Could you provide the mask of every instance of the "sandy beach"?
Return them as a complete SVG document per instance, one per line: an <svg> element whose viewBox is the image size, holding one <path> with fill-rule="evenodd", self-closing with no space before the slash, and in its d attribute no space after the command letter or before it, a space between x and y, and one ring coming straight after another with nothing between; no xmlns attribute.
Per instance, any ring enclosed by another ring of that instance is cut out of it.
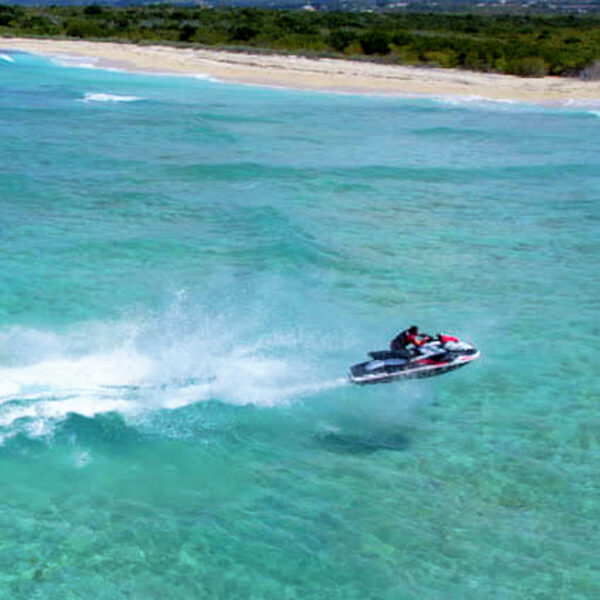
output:
<svg viewBox="0 0 600 600"><path fill-rule="evenodd" d="M183 48L155 45L140 45L103 42L17 38L1 38L0 49L19 50L47 56L94 57L96 66L117 68L137 72L166 73L209 76L225 82L235 82L245 84L352 93L371 93L397 95L410 94L471 96L497 100L510 100L530 102L565 102L571 100L600 100L600 81L590 82L577 79L551 77L528 79L505 75L478 73L457 70L385 65L349 60L315 59L296 56L237 53L218 50Z"/></svg>

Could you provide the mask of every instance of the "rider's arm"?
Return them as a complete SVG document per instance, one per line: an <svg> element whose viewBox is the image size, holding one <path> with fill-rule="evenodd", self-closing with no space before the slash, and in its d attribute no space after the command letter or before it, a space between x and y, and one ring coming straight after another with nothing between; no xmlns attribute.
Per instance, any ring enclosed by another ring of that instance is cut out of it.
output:
<svg viewBox="0 0 600 600"><path fill-rule="evenodd" d="M431 336L430 336L426 334L421 334L420 338L416 338L416 335L413 344L416 346L421 346L428 342L432 340Z"/></svg>

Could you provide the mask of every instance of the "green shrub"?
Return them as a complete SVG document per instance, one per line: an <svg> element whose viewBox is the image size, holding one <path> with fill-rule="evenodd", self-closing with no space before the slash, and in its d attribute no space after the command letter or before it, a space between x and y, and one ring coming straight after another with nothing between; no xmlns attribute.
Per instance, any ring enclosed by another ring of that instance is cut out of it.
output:
<svg viewBox="0 0 600 600"><path fill-rule="evenodd" d="M66 23L66 35L70 37L85 38L99 38L103 36L104 31L101 25L95 22L83 19L72 19Z"/></svg>
<svg viewBox="0 0 600 600"><path fill-rule="evenodd" d="M360 37L359 41L365 55L373 55L378 54L382 55L389 54L390 50L390 45L391 39L386 33L379 31L370 31Z"/></svg>
<svg viewBox="0 0 600 600"><path fill-rule="evenodd" d="M188 23L185 23L181 28L179 35L179 41L185 42L189 42L193 38L198 28Z"/></svg>
<svg viewBox="0 0 600 600"><path fill-rule="evenodd" d="M344 50L344 54L347 56L358 56L363 54L363 49L360 43L356 42L347 46Z"/></svg>
<svg viewBox="0 0 600 600"><path fill-rule="evenodd" d="M343 52L349 45L357 41L357 36L355 32L348 30L341 29L339 30L335 30L329 34L327 41L328 45L333 49L339 52Z"/></svg>
<svg viewBox="0 0 600 600"><path fill-rule="evenodd" d="M449 49L444 51L434 51L426 52L424 55L426 61L433 66L445 68L454 68L460 65L457 53Z"/></svg>
<svg viewBox="0 0 600 600"><path fill-rule="evenodd" d="M248 42L259 34L259 30L249 25L242 24L235 26L231 32L229 39L233 41L240 42Z"/></svg>
<svg viewBox="0 0 600 600"><path fill-rule="evenodd" d="M512 74L524 77L544 77L548 72L548 68L545 62L542 58L535 56L531 56L513 60L514 61L509 62L507 71Z"/></svg>

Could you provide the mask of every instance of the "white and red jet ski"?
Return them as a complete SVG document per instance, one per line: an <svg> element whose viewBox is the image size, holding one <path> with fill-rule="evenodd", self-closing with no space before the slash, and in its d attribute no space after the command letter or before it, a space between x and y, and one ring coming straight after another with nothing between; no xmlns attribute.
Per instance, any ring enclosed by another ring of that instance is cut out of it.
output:
<svg viewBox="0 0 600 600"><path fill-rule="evenodd" d="M396 351L375 351L369 353L371 360L350 367L349 377L352 382L358 384L382 383L404 379L429 377L439 375L462 367L477 359L481 354L474 346L453 336L445 335L439 335L420 346Z"/></svg>

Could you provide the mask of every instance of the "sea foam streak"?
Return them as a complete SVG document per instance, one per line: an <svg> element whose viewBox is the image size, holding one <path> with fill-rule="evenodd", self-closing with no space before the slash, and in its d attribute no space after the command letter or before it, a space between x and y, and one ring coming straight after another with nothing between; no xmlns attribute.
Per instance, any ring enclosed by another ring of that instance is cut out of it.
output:
<svg viewBox="0 0 600 600"><path fill-rule="evenodd" d="M15 61L10 55L4 54L0 54L0 60L11 63L14 63Z"/></svg>
<svg viewBox="0 0 600 600"><path fill-rule="evenodd" d="M536 112L544 110L544 106L540 106L531 103L509 99L494 99L476 95L453 95L449 94L431 96L430 100L437 104L471 110L480 111L505 112L528 112L532 111Z"/></svg>
<svg viewBox="0 0 600 600"><path fill-rule="evenodd" d="M130 95L120 95L104 93L91 93L86 93L84 97L81 101L86 103L95 102L107 102L111 103L126 102L132 102L142 100L142 98L136 96Z"/></svg>
<svg viewBox="0 0 600 600"><path fill-rule="evenodd" d="M59 65L57 66L83 68L92 69L97 68L97 64L100 58L85 56L79 56L64 54L53 55L51 59L53 63Z"/></svg>

